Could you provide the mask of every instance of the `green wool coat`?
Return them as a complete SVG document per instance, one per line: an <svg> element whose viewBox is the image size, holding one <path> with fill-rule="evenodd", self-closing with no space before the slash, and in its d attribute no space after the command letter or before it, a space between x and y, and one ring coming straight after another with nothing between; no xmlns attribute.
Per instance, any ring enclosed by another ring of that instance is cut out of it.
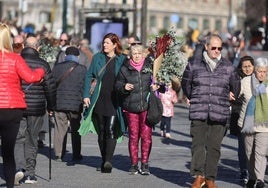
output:
<svg viewBox="0 0 268 188"><path fill-rule="evenodd" d="M105 73L105 69L99 77L97 76L101 68L105 65L106 61L106 57L105 54L100 52L94 55L90 66L86 74L85 78L84 87L83 98L90 98L91 103L88 109L85 110L84 116L79 130L78 131L81 136L87 135L90 132L94 133L98 133L98 127L96 123L92 117L92 113L97 100L98 99L101 86L101 82L102 78ZM123 117L123 113L121 108L119 105L119 101L117 101L118 105L116 106L117 116L119 124L120 125L116 125L117 130L118 141L121 141L123 133L125 132L125 121ZM126 56L124 55L117 55L113 58L115 58L115 76L117 76L122 65L126 58ZM91 93L90 95L91 82L93 78L97 78L97 82L94 91L91 96Z"/></svg>

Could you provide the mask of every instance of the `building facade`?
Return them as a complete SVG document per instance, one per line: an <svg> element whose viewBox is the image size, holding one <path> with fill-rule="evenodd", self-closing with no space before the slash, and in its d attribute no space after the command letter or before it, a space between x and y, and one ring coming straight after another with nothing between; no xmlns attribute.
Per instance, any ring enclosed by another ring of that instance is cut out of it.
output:
<svg viewBox="0 0 268 188"><path fill-rule="evenodd" d="M142 0L83 0L1 0L1 17L12 20L17 19L17 25L24 27L25 25L30 24L35 25L35 30L41 30L44 26L58 35L62 31L63 19L64 15L70 32L75 33L84 32L84 18L88 16L111 16L120 17L124 16L129 18L129 32L132 33L134 26L138 36L140 35L142 24L146 21L147 29L147 34L156 34L161 30L173 27L182 35L190 28L197 29L203 32L210 31L221 31L229 29L234 30L243 29L246 16L245 9L245 0L147 0L147 14L146 18L141 18ZM127 12L118 12L112 8L121 6ZM108 11L100 13L104 9Z"/></svg>

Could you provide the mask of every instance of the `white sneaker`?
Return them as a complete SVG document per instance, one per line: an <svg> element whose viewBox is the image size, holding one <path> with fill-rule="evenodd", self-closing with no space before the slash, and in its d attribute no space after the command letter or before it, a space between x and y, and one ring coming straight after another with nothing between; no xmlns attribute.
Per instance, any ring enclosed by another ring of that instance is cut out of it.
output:
<svg viewBox="0 0 268 188"><path fill-rule="evenodd" d="M160 133L161 137L164 137L165 136L164 131L161 130Z"/></svg>
<svg viewBox="0 0 268 188"><path fill-rule="evenodd" d="M34 176L32 176L28 175L25 179L24 183L27 184L33 184L37 183L37 178Z"/></svg>
<svg viewBox="0 0 268 188"><path fill-rule="evenodd" d="M171 138L171 137L170 133L166 133L165 136L167 138Z"/></svg>
<svg viewBox="0 0 268 188"><path fill-rule="evenodd" d="M14 181L14 185L17 185L15 186L20 185L20 180L22 180L24 176L24 172L22 171L17 171L15 175Z"/></svg>

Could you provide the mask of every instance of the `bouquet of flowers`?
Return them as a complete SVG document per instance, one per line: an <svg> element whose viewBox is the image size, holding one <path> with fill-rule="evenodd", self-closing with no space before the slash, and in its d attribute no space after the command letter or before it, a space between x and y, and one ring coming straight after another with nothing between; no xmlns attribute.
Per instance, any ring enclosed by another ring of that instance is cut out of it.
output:
<svg viewBox="0 0 268 188"><path fill-rule="evenodd" d="M59 52L60 51L59 47L57 47L50 43L50 42L46 40L42 40L41 43L41 49L40 47L39 52L40 58L44 59L45 61L49 63L51 67L53 66L56 60L57 55Z"/></svg>
<svg viewBox="0 0 268 188"><path fill-rule="evenodd" d="M149 49L150 53L152 53L154 57L153 64L153 71L152 69L154 80L156 81L165 84L172 84L174 89L178 91L178 88L180 88L180 81L185 68L187 63L187 59L184 53L180 51L181 46L182 42L177 40L176 36L176 32L171 29L165 34L161 37L157 36L155 40L151 41L151 45Z"/></svg>

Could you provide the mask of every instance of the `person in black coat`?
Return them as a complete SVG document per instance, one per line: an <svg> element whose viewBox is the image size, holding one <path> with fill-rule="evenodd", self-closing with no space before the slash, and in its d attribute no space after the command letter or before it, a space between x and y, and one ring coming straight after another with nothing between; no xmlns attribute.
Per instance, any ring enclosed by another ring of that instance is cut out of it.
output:
<svg viewBox="0 0 268 188"><path fill-rule="evenodd" d="M81 150L81 137L78 132L80 125L81 115L83 108L83 102L82 95L84 82L84 78L86 73L86 67L78 63L79 61L79 52L78 48L74 47L67 47L66 52L65 61L57 63L53 68L53 75L56 80L57 86L56 102L55 119L54 145L54 149L57 161L62 161L66 151L66 143L68 128L68 122L70 123L73 155L71 163L74 164L82 159Z"/></svg>
<svg viewBox="0 0 268 188"><path fill-rule="evenodd" d="M122 103L122 107L127 123L129 135L129 152L131 160L130 174L136 174L139 172L143 175L150 175L149 164L148 164L152 143L152 127L146 120L148 109L148 97L150 92L151 86L155 90L159 88L156 84L152 84L152 73L145 70L152 68L152 62L150 58L143 57L143 46L140 44L135 44L130 47L130 58L125 61L121 68L115 84L116 91L121 95ZM139 140L141 140L141 167L140 170L138 166L139 158Z"/></svg>
<svg viewBox="0 0 268 188"><path fill-rule="evenodd" d="M35 176L36 159L38 150L38 134L42 128L45 112L51 112L54 110L56 103L55 97L56 95L56 84L54 79L52 75L52 72L48 63L39 57L38 49L40 44L36 37L28 37L25 42L25 48L22 50L21 55L29 66L33 69L39 68L43 68L46 72L45 76L42 82L33 84L29 84L25 82L22 82L22 87L25 93L25 97L27 105L27 109L23 113L23 117L20 123L20 126L16 141L15 148L15 158L17 170L15 177L15 185L19 184L21 179L21 183L28 183L32 184L37 182L37 178Z"/></svg>

